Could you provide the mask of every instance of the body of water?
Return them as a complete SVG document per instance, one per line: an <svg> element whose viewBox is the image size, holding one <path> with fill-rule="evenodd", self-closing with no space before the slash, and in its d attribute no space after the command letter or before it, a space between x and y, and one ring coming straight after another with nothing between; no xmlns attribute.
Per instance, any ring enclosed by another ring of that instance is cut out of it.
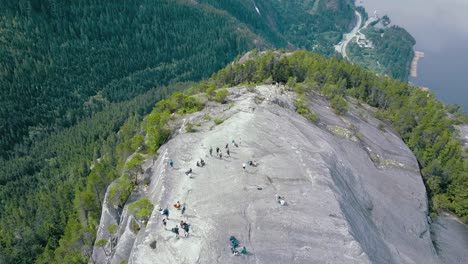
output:
<svg viewBox="0 0 468 264"><path fill-rule="evenodd" d="M414 50L424 52L426 57L419 59L418 72L418 77L409 79L414 85L428 87L442 102L450 104L455 103L461 106L468 113L468 0L357 0L355 4L364 6L371 17L376 9L380 16L387 14L390 18L393 24L404 28L418 41Z"/></svg>

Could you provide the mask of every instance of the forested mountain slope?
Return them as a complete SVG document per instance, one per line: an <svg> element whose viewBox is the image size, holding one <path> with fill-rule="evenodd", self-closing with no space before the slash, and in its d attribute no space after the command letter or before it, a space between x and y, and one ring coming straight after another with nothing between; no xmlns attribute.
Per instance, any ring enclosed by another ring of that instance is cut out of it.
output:
<svg viewBox="0 0 468 264"><path fill-rule="evenodd" d="M0 3L1 16L0 29L2 33L0 53L1 73L1 113L0 120L2 156L23 138L35 140L46 132L71 125L84 116L88 116L101 109L108 103L127 100L157 85L164 85L171 81L197 79L207 76L233 58L242 51L254 47L253 42L256 37L246 28L224 15L201 6L197 7L178 1L118 1L108 2L87 0L71 1L15 1Z"/></svg>
<svg viewBox="0 0 468 264"><path fill-rule="evenodd" d="M62 260L65 256L76 262L86 257L86 249L93 241L94 228L100 212L101 195L107 185L118 173L113 168L118 168L140 139L133 141L133 134L139 132L129 129L163 96L175 86L158 90L165 84L205 78L234 59L238 55L252 48L275 47L306 47L329 55L328 44L343 32L352 21L352 12L347 0L309 1L247 1L123 0L111 1L85 0L3 0L0 5L0 263L33 263L43 251L40 261L50 264L51 258ZM67 229L80 238L68 236L59 241ZM96 159L108 162L106 166L96 166ZM90 168L94 166L95 172L91 177Z"/></svg>
<svg viewBox="0 0 468 264"><path fill-rule="evenodd" d="M242 52L255 47L287 47L289 42L294 47L316 48L328 52L332 42L337 41L353 19L351 7L345 0L320 1L317 11L311 15L312 2L305 0L292 2L284 1L257 1L259 13L255 9L254 1L201 1L135 0L106 2L94 0L46 0L8 0L0 2L0 33L1 96L0 121L0 157L15 156L11 150L16 148L23 152L28 151L17 144L21 142L28 143L42 137L51 131L72 125L79 119L102 109L107 103L126 100L144 92L153 87L167 84L173 81L195 80L207 77Z"/></svg>
<svg viewBox="0 0 468 264"><path fill-rule="evenodd" d="M330 0L326 1L314 0L282 1L256 0L241 0L237 1L223 0L200 0L199 3L206 3L220 9L225 10L243 23L247 24L251 28L255 28L258 34L273 41L276 40L268 36L273 36L288 43L290 47L302 48L315 51L327 55L334 54L333 45L339 42L343 33L349 30L353 26L349 24L354 20L353 6L348 1L340 0Z"/></svg>

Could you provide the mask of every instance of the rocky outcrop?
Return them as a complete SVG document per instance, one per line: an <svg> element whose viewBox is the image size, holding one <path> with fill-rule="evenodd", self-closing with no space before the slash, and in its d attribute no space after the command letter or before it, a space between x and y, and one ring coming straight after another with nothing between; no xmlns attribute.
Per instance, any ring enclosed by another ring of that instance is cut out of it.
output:
<svg viewBox="0 0 468 264"><path fill-rule="evenodd" d="M373 109L352 102L348 113L343 117L333 114L326 101L316 97L311 97L311 110L318 114L319 121L314 125L294 111L294 94L276 86L259 86L254 89L231 88L230 102L224 105L208 102L204 110L184 117L182 124L189 122L199 125L194 133L186 133L183 124L174 138L160 148L158 160L144 164L151 182L146 189L141 188L138 193L149 198L155 206L148 222L138 231L131 229L132 216L124 210L120 219L119 236L110 262L145 263L439 263L438 257L431 240L427 218L427 203L426 194L415 157L394 131L371 116ZM190 224L190 236L178 238L162 225L162 216L157 209L168 207L170 212L167 228L172 228L182 220ZM229 236L235 236L248 253L232 256L229 244ZM186 206L185 214L171 207L177 200ZM114 219L104 212L100 230ZM194 165L202 157L207 165L201 168ZM207 116L225 120L217 126ZM276 195L282 196L287 203L283 206L277 202ZM257 166L247 166L243 169L243 163L256 160ZM223 158L216 157L216 146L222 150ZM175 160L174 169L168 166L168 159ZM184 172L193 168L192 177L188 177ZM229 144L230 156L226 153L225 144ZM209 154L209 147L214 147L213 156ZM97 232L99 241L105 232Z"/></svg>
<svg viewBox="0 0 468 264"><path fill-rule="evenodd" d="M440 259L442 263L451 263L460 264L465 263L468 259L468 227L451 214L444 213L437 217L435 222L431 226L432 237Z"/></svg>
<svg viewBox="0 0 468 264"><path fill-rule="evenodd" d="M111 225L119 225L119 210L108 204L109 191L112 187L114 183L107 188L106 194L104 198L102 211L100 220L99 225L96 236L97 237L96 241L103 240L110 241L105 247L94 247L92 258L94 262L99 263L106 263L109 254L112 250L112 246L113 240L107 229Z"/></svg>

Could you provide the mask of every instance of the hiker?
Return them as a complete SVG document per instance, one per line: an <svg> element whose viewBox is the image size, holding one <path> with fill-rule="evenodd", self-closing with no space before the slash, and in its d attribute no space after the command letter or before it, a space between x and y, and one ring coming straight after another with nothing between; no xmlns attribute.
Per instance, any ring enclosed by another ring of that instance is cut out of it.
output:
<svg viewBox="0 0 468 264"><path fill-rule="evenodd" d="M277 202L282 205L284 206L285 205L285 201L284 198L278 195L276 195Z"/></svg>
<svg viewBox="0 0 468 264"><path fill-rule="evenodd" d="M167 220L164 218L163 217L162 223L164 227L165 230L167 225Z"/></svg>
<svg viewBox="0 0 468 264"><path fill-rule="evenodd" d="M188 175L192 173L192 168L189 169L189 170L184 173L189 176L191 175Z"/></svg>
<svg viewBox="0 0 468 264"><path fill-rule="evenodd" d="M236 142L234 145L238 148L239 146Z"/></svg>
<svg viewBox="0 0 468 264"><path fill-rule="evenodd" d="M231 150L227 149L227 155L230 156L230 151Z"/></svg>
<svg viewBox="0 0 468 264"><path fill-rule="evenodd" d="M166 216L166 219L169 220L169 212L168 208L166 208L162 211L162 215Z"/></svg>
<svg viewBox="0 0 468 264"><path fill-rule="evenodd" d="M249 165L255 167L257 166L257 162L256 161L252 161L250 160L246 163Z"/></svg>
<svg viewBox="0 0 468 264"><path fill-rule="evenodd" d="M201 167L199 160L198 162L197 160L196 165L197 167Z"/></svg>
<svg viewBox="0 0 468 264"><path fill-rule="evenodd" d="M201 167L204 167L205 166L205 162L201 157L200 160Z"/></svg>
<svg viewBox="0 0 468 264"><path fill-rule="evenodd" d="M184 230L184 236L187 237L188 235L189 230L189 226L186 222L182 221L180 223L180 228Z"/></svg>
<svg viewBox="0 0 468 264"><path fill-rule="evenodd" d="M184 224L182 228L184 231L184 236L187 237L188 237L189 233L189 224L185 223Z"/></svg>
<svg viewBox="0 0 468 264"><path fill-rule="evenodd" d="M232 145L234 146L236 144L234 138L232 141Z"/></svg>
<svg viewBox="0 0 468 264"><path fill-rule="evenodd" d="M180 209L181 207L181 205L179 201L177 201L174 205L174 206L176 209Z"/></svg>
<svg viewBox="0 0 468 264"><path fill-rule="evenodd" d="M239 241L233 236L231 236L229 240L230 240L231 251L233 255L239 255L239 253L237 249L237 248L239 245Z"/></svg>
<svg viewBox="0 0 468 264"><path fill-rule="evenodd" d="M240 254L236 248L231 247L231 253L235 256L239 256Z"/></svg>
<svg viewBox="0 0 468 264"><path fill-rule="evenodd" d="M186 207L184 204L181 211L181 215L183 215L185 213Z"/></svg>
<svg viewBox="0 0 468 264"><path fill-rule="evenodd" d="M218 154L220 149L219 148L218 146L216 149L217 154Z"/></svg>
<svg viewBox="0 0 468 264"><path fill-rule="evenodd" d="M246 164L244 163L243 162L242 166L245 172L246 166Z"/></svg>
<svg viewBox="0 0 468 264"><path fill-rule="evenodd" d="M225 147L227 150L229 146L228 142Z"/></svg>
<svg viewBox="0 0 468 264"><path fill-rule="evenodd" d="M220 152L219 155L220 159L222 159L222 152Z"/></svg>
<svg viewBox="0 0 468 264"><path fill-rule="evenodd" d="M170 158L169 164L172 169L174 165L174 161L171 159Z"/></svg>
<svg viewBox="0 0 468 264"><path fill-rule="evenodd" d="M248 252L245 246L242 248L242 249L241 253L245 255L245 254L249 253Z"/></svg>
<svg viewBox="0 0 468 264"><path fill-rule="evenodd" d="M210 146L209 152L210 156L212 156L213 148Z"/></svg>
<svg viewBox="0 0 468 264"><path fill-rule="evenodd" d="M175 233L177 238L178 238L179 234L179 229L176 225L175 227L170 230Z"/></svg>
<svg viewBox="0 0 468 264"><path fill-rule="evenodd" d="M231 236L229 240L230 240L231 244L232 249L233 248L237 248L239 245L239 241L233 236Z"/></svg>

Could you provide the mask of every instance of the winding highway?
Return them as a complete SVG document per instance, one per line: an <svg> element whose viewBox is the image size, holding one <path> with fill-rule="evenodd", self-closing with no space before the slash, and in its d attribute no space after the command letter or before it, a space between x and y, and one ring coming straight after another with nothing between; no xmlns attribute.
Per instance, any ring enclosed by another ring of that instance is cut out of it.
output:
<svg viewBox="0 0 468 264"><path fill-rule="evenodd" d="M343 35L343 40L335 46L335 50L340 53L342 54L343 58L349 60L348 55L347 57L346 50L347 46L351 40L355 37L361 26L362 21L362 17L360 13L356 11L355 12L355 13L358 19L357 20L356 26L348 33Z"/></svg>

